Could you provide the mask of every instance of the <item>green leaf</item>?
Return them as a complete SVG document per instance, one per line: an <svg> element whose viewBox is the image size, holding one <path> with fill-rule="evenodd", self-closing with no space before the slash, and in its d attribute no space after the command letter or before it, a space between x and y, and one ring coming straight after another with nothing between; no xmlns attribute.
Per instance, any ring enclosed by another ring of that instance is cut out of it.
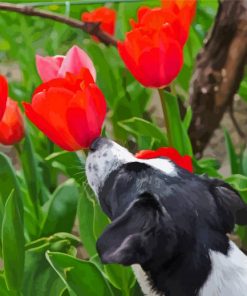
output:
<svg viewBox="0 0 247 296"><path fill-rule="evenodd" d="M241 160L243 174L246 176L247 176L247 149L245 149L242 156L242 162Z"/></svg>
<svg viewBox="0 0 247 296"><path fill-rule="evenodd" d="M27 183L28 187L29 194L33 204L33 208L35 209L37 215L38 215L39 209L38 207L39 203L40 192L41 176L39 175L38 166L33 147L31 140L29 136L28 132L26 132L25 137L20 155L22 163L22 167L24 172L25 179Z"/></svg>
<svg viewBox="0 0 247 296"><path fill-rule="evenodd" d="M218 173L218 170L220 166L219 162L213 159L204 159L196 160L194 157L193 160L193 164L194 172L197 174L206 174L211 177L215 177L219 178L223 177Z"/></svg>
<svg viewBox="0 0 247 296"><path fill-rule="evenodd" d="M70 179L60 186L57 189L53 194L51 200L49 200L47 204L44 205L44 208L47 214L42 229L42 235L45 236L58 232L71 232L74 222L76 213L77 203L79 195L79 191L76 184L74 180Z"/></svg>
<svg viewBox="0 0 247 296"><path fill-rule="evenodd" d="M233 185L236 190L240 191L244 191L246 190L247 192L247 176L245 176L238 174L234 174L229 177L225 178L225 182L226 180L229 184Z"/></svg>
<svg viewBox="0 0 247 296"><path fill-rule="evenodd" d="M16 293L13 291L9 291L6 285L5 278L4 279L4 275L2 272L0 275L0 295L3 296L18 296L17 293Z"/></svg>
<svg viewBox="0 0 247 296"><path fill-rule="evenodd" d="M159 90L159 94L160 94L163 106L163 108L166 118L168 138L170 145L176 149L183 155L187 154L191 156L193 155L190 139L181 119L179 107L177 98L167 91Z"/></svg>
<svg viewBox="0 0 247 296"><path fill-rule="evenodd" d="M93 228L96 241L97 240L105 229L109 223L109 220L107 216L103 212L101 208L98 203L95 202L94 205L94 215Z"/></svg>
<svg viewBox="0 0 247 296"><path fill-rule="evenodd" d="M191 106L189 106L186 111L185 117L183 121L184 129L185 127L186 132L188 132L192 118L192 110Z"/></svg>
<svg viewBox="0 0 247 296"><path fill-rule="evenodd" d="M102 274L95 264L88 261L83 261L70 256L65 254L53 252L47 252L46 257L48 261L64 282L69 290L74 292L77 296L88 295L93 296L106 295L113 296L113 292Z"/></svg>
<svg viewBox="0 0 247 296"><path fill-rule="evenodd" d="M66 288L58 295L61 296L70 296L70 294L67 288Z"/></svg>
<svg viewBox="0 0 247 296"><path fill-rule="evenodd" d="M43 237L31 242L27 243L25 246L25 250L30 252L39 253L44 253L48 250L54 250L66 252L72 247L78 247L79 244L80 246L80 240L75 236L69 233L61 232L62 233L57 233L49 237Z"/></svg>
<svg viewBox="0 0 247 296"><path fill-rule="evenodd" d="M45 254L42 250L41 253L37 252L26 251L25 268L23 287L23 296L55 296L59 295L65 287L65 285L57 274L47 261L45 257Z"/></svg>
<svg viewBox="0 0 247 296"><path fill-rule="evenodd" d="M132 270L130 267L125 267L120 265L114 264L108 264L104 266L104 268L105 272L110 281L113 286L122 291L123 295L129 295L129 292L134 285L136 281Z"/></svg>
<svg viewBox="0 0 247 296"><path fill-rule="evenodd" d="M84 161L83 157L79 157L79 152L74 152L60 151L51 154L45 159L48 164L54 168L56 168L58 171L63 173L70 178L76 179L77 183L81 185L83 177L83 173Z"/></svg>
<svg viewBox="0 0 247 296"><path fill-rule="evenodd" d="M95 239L93 226L94 224L94 200L89 197L89 193L86 188L82 186L82 193L79 199L78 208L77 214L79 222L79 230L81 239L84 246L90 257L94 256L97 253L96 248L96 239Z"/></svg>
<svg viewBox="0 0 247 296"><path fill-rule="evenodd" d="M23 275L24 269L24 259L25 255L24 248L24 241L23 220L20 213L21 211L19 207L20 203L17 199L17 195L12 191L6 202L3 220L2 227L2 245L4 264L5 276L7 285L9 290L20 291L22 286Z"/></svg>
<svg viewBox="0 0 247 296"><path fill-rule="evenodd" d="M0 152L0 189L1 187L0 195L2 199L4 205L6 201L13 189L14 189L15 194L18 198L18 200L21 200L21 192L20 190L18 181L16 177L16 173L8 157L4 154Z"/></svg>
<svg viewBox="0 0 247 296"><path fill-rule="evenodd" d="M161 146L167 146L167 141L165 133L159 129L156 125L150 122L140 118L135 117L130 119L119 122L118 124L127 131L132 134L136 136L144 136L155 139L159 144Z"/></svg>
<svg viewBox="0 0 247 296"><path fill-rule="evenodd" d="M237 174L242 172L240 172L239 163L239 159L235 151L230 135L226 129L224 129L225 144L226 144L228 158L230 163L231 171L232 174Z"/></svg>

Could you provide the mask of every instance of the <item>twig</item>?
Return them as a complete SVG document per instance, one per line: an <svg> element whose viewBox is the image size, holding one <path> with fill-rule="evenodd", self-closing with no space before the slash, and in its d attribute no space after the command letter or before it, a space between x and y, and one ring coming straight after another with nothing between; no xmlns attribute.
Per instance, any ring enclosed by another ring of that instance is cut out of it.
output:
<svg viewBox="0 0 247 296"><path fill-rule="evenodd" d="M80 29L89 34L92 35L96 36L100 41L106 45L110 45L117 46L117 41L113 37L106 33L102 31L99 27L99 23L88 23L64 16L60 14L52 13L48 11L41 10L33 8L33 7L9 3L4 3L0 2L0 10L16 12L25 15L32 16L36 16L44 18L49 19L62 23L66 24L72 27L74 27Z"/></svg>

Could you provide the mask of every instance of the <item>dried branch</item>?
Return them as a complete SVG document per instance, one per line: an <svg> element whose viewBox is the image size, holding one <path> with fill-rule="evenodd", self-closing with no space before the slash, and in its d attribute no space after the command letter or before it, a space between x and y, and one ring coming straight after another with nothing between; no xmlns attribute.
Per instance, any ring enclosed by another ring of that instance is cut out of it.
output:
<svg viewBox="0 0 247 296"><path fill-rule="evenodd" d="M244 70L247 60L247 0L229 1L225 0L220 2L215 24L211 35L208 39L205 45L197 57L196 68L191 83L190 96L193 114L193 117L190 129L190 136L193 144L194 152L202 153L208 142L213 134L214 130L218 127L226 109L229 107L244 75Z"/></svg>
<svg viewBox="0 0 247 296"><path fill-rule="evenodd" d="M0 2L0 10L10 11L30 16L36 16L44 18L49 19L80 29L89 34L92 35L96 36L101 42L107 45L111 45L116 46L117 42L113 37L106 33L102 31L99 27L99 23L87 23L71 18L64 16L60 14L52 13L48 11L37 9L29 6L19 5L20 4L4 3Z"/></svg>

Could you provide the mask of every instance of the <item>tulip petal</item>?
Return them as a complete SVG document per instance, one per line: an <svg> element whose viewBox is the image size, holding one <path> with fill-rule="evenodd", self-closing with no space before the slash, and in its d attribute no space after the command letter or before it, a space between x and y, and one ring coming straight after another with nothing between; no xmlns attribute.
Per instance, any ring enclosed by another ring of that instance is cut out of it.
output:
<svg viewBox="0 0 247 296"><path fill-rule="evenodd" d="M2 118L5 111L7 99L8 93L8 85L7 81L4 76L0 75L0 121L1 119Z"/></svg>
<svg viewBox="0 0 247 296"><path fill-rule="evenodd" d="M58 56L52 57L46 56L48 57L41 57L43 56L36 55L36 65L38 73L40 77L43 82L46 82L57 77L58 76L58 72L64 58L63 56Z"/></svg>
<svg viewBox="0 0 247 296"><path fill-rule="evenodd" d="M18 106L18 103L9 98L7 99L6 108L4 114L1 121L0 122L0 143L6 145L12 145L18 142L23 138L24 134L24 126L22 116L20 110Z"/></svg>
<svg viewBox="0 0 247 296"><path fill-rule="evenodd" d="M72 98L74 94L70 91L62 88L51 88L46 92L42 92L35 94L32 100L32 105L25 103L24 104L25 109L27 117L43 132L55 143L62 148L69 151L79 150L81 147L73 137L69 131L67 123L66 114L69 103Z"/></svg>
<svg viewBox="0 0 247 296"><path fill-rule="evenodd" d="M73 46L67 53L60 68L58 72L58 76L61 77L65 77L66 73L68 72L72 73L76 75L80 74L82 68L87 68L90 72L95 82L96 78L96 71L92 62L92 61L85 51L84 51L77 46Z"/></svg>
<svg viewBox="0 0 247 296"><path fill-rule="evenodd" d="M115 10L104 6L105 7L100 7L90 12L86 12L81 15L81 17L82 21L86 22L95 23L100 23L100 29L105 32L111 35L114 35L115 30L116 16L116 12ZM97 40L99 39L95 38L93 38Z"/></svg>
<svg viewBox="0 0 247 296"><path fill-rule="evenodd" d="M183 156L179 154L179 153L175 148L171 147L162 147L156 150L142 150L137 153L136 153L135 157L139 159L145 159L162 158L166 158L171 160L177 165L192 173L193 171L193 166L191 157L187 155Z"/></svg>
<svg viewBox="0 0 247 296"><path fill-rule="evenodd" d="M101 132L101 128L105 117L106 111L106 103L103 95L96 85L91 85L86 87L83 92L77 92L77 93L71 102L67 115L69 127L71 133L77 140L83 148L89 147L93 140L100 136Z"/></svg>
<svg viewBox="0 0 247 296"><path fill-rule="evenodd" d="M183 64L183 56L181 47L176 40L168 40L161 43L160 47L152 48L151 50L143 52L139 60L139 70L143 74L140 81L144 86L161 88L169 85L172 81L178 74Z"/></svg>
<svg viewBox="0 0 247 296"><path fill-rule="evenodd" d="M139 69L137 64L134 59L133 55L131 53L131 49L129 52L126 45L126 43L122 43L118 42L118 50L121 57L127 67L134 77L139 81L141 80L142 74ZM133 51L132 52L133 54Z"/></svg>

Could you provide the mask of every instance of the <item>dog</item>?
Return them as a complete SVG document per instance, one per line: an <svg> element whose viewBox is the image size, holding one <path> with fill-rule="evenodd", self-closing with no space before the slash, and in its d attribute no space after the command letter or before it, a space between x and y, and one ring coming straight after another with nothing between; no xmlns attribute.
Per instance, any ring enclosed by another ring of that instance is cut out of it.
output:
<svg viewBox="0 0 247 296"><path fill-rule="evenodd" d="M86 173L89 184L93 190L103 210L112 222L105 230L97 242L97 249L103 264L116 263L132 267L144 295L153 296L247 296L247 256L228 238L227 234L233 231L235 223L242 225L247 224L247 208L236 191L229 185L220 180L193 174L179 167L168 159L163 158L147 159L137 159L129 151L107 138L99 137L92 144L86 162Z"/></svg>

